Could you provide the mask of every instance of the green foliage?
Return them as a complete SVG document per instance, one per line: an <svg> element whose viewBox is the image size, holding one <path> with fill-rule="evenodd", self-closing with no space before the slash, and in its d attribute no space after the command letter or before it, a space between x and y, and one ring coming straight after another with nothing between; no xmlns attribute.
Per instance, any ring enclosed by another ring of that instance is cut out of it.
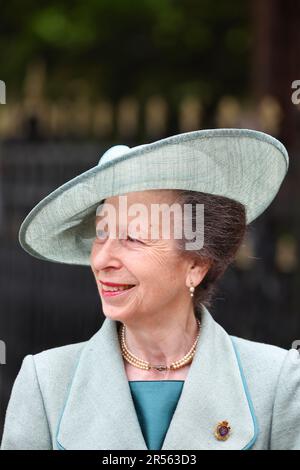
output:
<svg viewBox="0 0 300 470"><path fill-rule="evenodd" d="M196 93L209 103L225 93L243 94L247 85L248 61L251 42L247 3L236 0L224 0L216 2L205 0L172 1L168 0L90 0L85 2L76 0L32 1L12 0L1 5L0 54L0 78L6 81L8 87L20 90L29 64L41 58L45 63L47 70L47 93L62 94L69 81L76 79L86 80L92 93L96 96L104 95L116 99L127 94L133 94L142 99L152 93L160 92L176 99L187 92Z"/></svg>

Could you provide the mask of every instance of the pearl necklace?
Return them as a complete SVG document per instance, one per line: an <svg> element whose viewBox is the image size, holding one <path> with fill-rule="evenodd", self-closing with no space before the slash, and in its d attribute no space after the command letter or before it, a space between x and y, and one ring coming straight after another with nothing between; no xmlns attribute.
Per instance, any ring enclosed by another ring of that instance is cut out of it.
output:
<svg viewBox="0 0 300 470"><path fill-rule="evenodd" d="M119 336L120 339L122 356L132 365L138 368L146 370L154 369L159 371L174 370L178 369L186 365L191 362L195 353L196 347L200 334L201 323L200 323L199 319L196 319L198 324L198 333L196 339L191 348L189 352L181 359L174 362L169 366L159 365L151 365L150 363L139 358L130 352L126 345L125 338L125 326L123 323L120 329Z"/></svg>

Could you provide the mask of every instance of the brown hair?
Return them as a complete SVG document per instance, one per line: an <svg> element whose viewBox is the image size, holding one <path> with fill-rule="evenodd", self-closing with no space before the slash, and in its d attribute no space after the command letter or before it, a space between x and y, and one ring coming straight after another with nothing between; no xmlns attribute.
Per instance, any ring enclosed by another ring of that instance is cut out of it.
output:
<svg viewBox="0 0 300 470"><path fill-rule="evenodd" d="M192 208L192 230L194 231L196 227L196 204L204 204L204 240L203 247L198 250L186 250L185 244L192 241L185 238L184 230L182 239L176 239L176 243L178 250L182 252L183 256L187 256L199 261L201 264L209 262L210 266L205 276L199 285L195 288L193 300L196 313L200 310L200 303L210 308L212 299L217 289L217 282L222 276L230 264L234 261L236 254L244 239L247 231L245 206L237 201L223 196L219 196L208 193L184 190L175 190L176 198L176 202L180 204L184 214L184 204L190 204Z"/></svg>

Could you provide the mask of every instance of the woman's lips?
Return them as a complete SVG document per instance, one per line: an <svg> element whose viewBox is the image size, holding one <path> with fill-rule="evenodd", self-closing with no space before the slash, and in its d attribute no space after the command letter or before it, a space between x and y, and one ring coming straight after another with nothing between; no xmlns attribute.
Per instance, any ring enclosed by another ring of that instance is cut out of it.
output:
<svg viewBox="0 0 300 470"><path fill-rule="evenodd" d="M133 287L126 289L118 291L104 291L104 290L101 286L101 295L104 297L111 297L124 295L133 289L136 286L133 286Z"/></svg>

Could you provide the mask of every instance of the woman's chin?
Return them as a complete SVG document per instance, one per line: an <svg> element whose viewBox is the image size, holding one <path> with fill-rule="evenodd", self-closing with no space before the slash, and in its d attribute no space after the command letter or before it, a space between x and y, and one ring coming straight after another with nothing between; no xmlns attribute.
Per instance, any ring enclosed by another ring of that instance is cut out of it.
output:
<svg viewBox="0 0 300 470"><path fill-rule="evenodd" d="M118 308L103 308L103 312L106 318L108 318L112 320L117 321L123 322L127 319L133 316L128 312L125 311L127 310L122 311L122 309Z"/></svg>

